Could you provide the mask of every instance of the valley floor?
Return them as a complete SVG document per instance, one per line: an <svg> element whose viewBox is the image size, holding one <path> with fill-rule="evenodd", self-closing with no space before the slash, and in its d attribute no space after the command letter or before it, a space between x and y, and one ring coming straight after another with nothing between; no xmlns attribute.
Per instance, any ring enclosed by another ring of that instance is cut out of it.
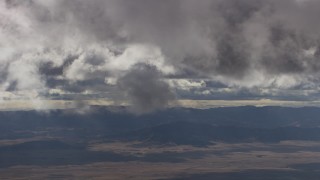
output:
<svg viewBox="0 0 320 180"><path fill-rule="evenodd" d="M130 160L104 161L94 160L83 163L51 165L47 165L43 164L39 165L30 163L26 165L3 166L0 170L0 179L97 179L135 179L139 180L144 179L247 179L274 179L319 179L320 175L320 142L306 141L283 141L279 143L218 143L205 147L196 147L185 145L175 146L177 145L146 145L140 142L91 142L86 149L89 152L111 152L122 155L136 157L136 159ZM8 141L1 141L1 147L8 146L8 144L16 144L22 142L6 140ZM60 158L65 158L63 153Z"/></svg>

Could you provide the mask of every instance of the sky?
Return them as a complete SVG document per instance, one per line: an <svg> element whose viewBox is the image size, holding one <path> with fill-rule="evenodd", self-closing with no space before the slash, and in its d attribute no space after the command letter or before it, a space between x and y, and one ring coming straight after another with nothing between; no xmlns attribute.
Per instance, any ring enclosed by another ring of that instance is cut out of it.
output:
<svg viewBox="0 0 320 180"><path fill-rule="evenodd" d="M0 109L17 109L21 108L42 109L73 107L82 107L88 105L130 105L132 112L139 114L174 106L201 107L251 105L318 106L320 99L320 58L320 1L314 0L174 0L167 1L149 0L0 0Z"/></svg>

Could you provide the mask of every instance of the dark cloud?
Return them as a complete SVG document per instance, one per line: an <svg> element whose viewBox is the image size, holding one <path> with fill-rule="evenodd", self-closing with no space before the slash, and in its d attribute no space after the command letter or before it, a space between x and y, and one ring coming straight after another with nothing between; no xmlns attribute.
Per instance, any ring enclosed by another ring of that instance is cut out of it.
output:
<svg viewBox="0 0 320 180"><path fill-rule="evenodd" d="M5 90L8 91L16 91L17 89L17 81L12 81L10 82L9 83L9 84L6 88Z"/></svg>
<svg viewBox="0 0 320 180"><path fill-rule="evenodd" d="M90 56L91 57L86 58L85 63L95 66L100 66L104 64L105 62L105 60L103 56L99 56L94 54Z"/></svg>
<svg viewBox="0 0 320 180"><path fill-rule="evenodd" d="M219 40L217 44L217 52L218 52L217 56L218 64L216 68L217 72L222 74L229 75L235 77L240 77L244 75L244 74L250 66L250 61L249 63L250 58L248 52L245 51L249 50L246 47L247 45L245 41L240 39L240 40L231 36L232 37L224 37Z"/></svg>
<svg viewBox="0 0 320 180"><path fill-rule="evenodd" d="M227 0L225 1L218 1L213 8L218 11L220 15L225 21L228 27L229 28L234 30L232 31L237 31L243 23L249 19L258 11L265 5L267 4L266 2L259 0L246 0L242 1L234 0Z"/></svg>
<svg viewBox="0 0 320 180"><path fill-rule="evenodd" d="M167 107L170 102L174 100L174 95L172 91L169 87L169 85L162 80L162 76L155 66L150 65L146 64L136 64L122 77L118 81L118 85L120 90L124 92L125 96L128 100L133 106L132 107L133 112L138 113L147 113L155 110L160 109Z"/></svg>
<svg viewBox="0 0 320 180"><path fill-rule="evenodd" d="M2 83L6 81L8 74L8 64L1 64L0 67L0 83Z"/></svg>
<svg viewBox="0 0 320 180"><path fill-rule="evenodd" d="M67 68L80 56L76 55L69 55L68 57L64 59L62 65L57 66L56 67L52 61L45 62L41 62L39 66L39 70L40 74L44 75L45 77L52 76L59 76L63 75L64 72L66 68Z"/></svg>
<svg viewBox="0 0 320 180"><path fill-rule="evenodd" d="M271 46L265 48L265 50L262 55L262 63L266 70L272 73L302 73L308 71L311 67L307 57L304 57L304 52L316 44L307 41L312 41L311 39L307 39L304 34L299 33L292 29L286 29L282 24L277 24L271 26L269 30L271 35L269 37Z"/></svg>

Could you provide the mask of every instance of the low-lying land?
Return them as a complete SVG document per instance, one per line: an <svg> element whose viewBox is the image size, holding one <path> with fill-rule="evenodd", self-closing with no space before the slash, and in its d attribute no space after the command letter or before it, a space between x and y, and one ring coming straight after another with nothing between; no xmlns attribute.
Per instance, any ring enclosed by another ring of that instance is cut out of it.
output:
<svg viewBox="0 0 320 180"><path fill-rule="evenodd" d="M298 141L285 141L278 143L218 143L205 147L196 147L188 145L163 145L145 146L140 142L112 142L104 143L94 142L87 147L78 147L78 149L51 140L49 141L32 141L33 145L25 143L10 145L16 147L11 149L10 156L4 153L6 146L0 147L1 159L0 179L5 179L177 179L194 179L209 179L214 177L220 179L229 179L233 176L241 179L240 177L248 179L263 175L264 178L273 179L276 177L282 179L290 179L302 174L309 179L317 179L320 174L320 142ZM46 148L42 146L50 146L50 142L55 148ZM3 159L10 158L6 165ZM19 150L19 148L24 148L24 150Z"/></svg>
<svg viewBox="0 0 320 180"><path fill-rule="evenodd" d="M136 116L124 113L120 114L96 107L94 113L81 116L60 110L51 114L40 114L36 112L0 112L0 174L0 179L113 179L207 179L230 180L270 179L292 180L301 179L318 180L320 176L320 122L314 114L320 114L320 108L301 109L268 107L264 108L247 107L214 109L210 110L177 109L141 116ZM251 114L268 114L271 120L264 118L252 119ZM299 111L299 115L291 116L287 114L276 117L282 113L287 113ZM275 120L270 117L279 118ZM305 117L305 121L300 119Z"/></svg>

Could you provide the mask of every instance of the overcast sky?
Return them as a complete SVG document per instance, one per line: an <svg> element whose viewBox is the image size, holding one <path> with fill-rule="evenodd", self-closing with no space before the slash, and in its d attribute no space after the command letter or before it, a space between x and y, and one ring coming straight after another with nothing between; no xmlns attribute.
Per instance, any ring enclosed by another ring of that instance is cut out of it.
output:
<svg viewBox="0 0 320 180"><path fill-rule="evenodd" d="M316 0L170 0L166 1L154 0L0 0L0 103L21 106L21 100L33 104L35 108L46 106L45 100L61 100L78 104L89 101L100 100L107 102L131 104L133 112L144 113L163 108L173 104L179 104L186 99L205 102L212 100L217 104L231 102L247 102L251 105L258 105L265 101L286 104L285 102L299 102L306 105L312 101L319 101L320 79L320 1Z"/></svg>

